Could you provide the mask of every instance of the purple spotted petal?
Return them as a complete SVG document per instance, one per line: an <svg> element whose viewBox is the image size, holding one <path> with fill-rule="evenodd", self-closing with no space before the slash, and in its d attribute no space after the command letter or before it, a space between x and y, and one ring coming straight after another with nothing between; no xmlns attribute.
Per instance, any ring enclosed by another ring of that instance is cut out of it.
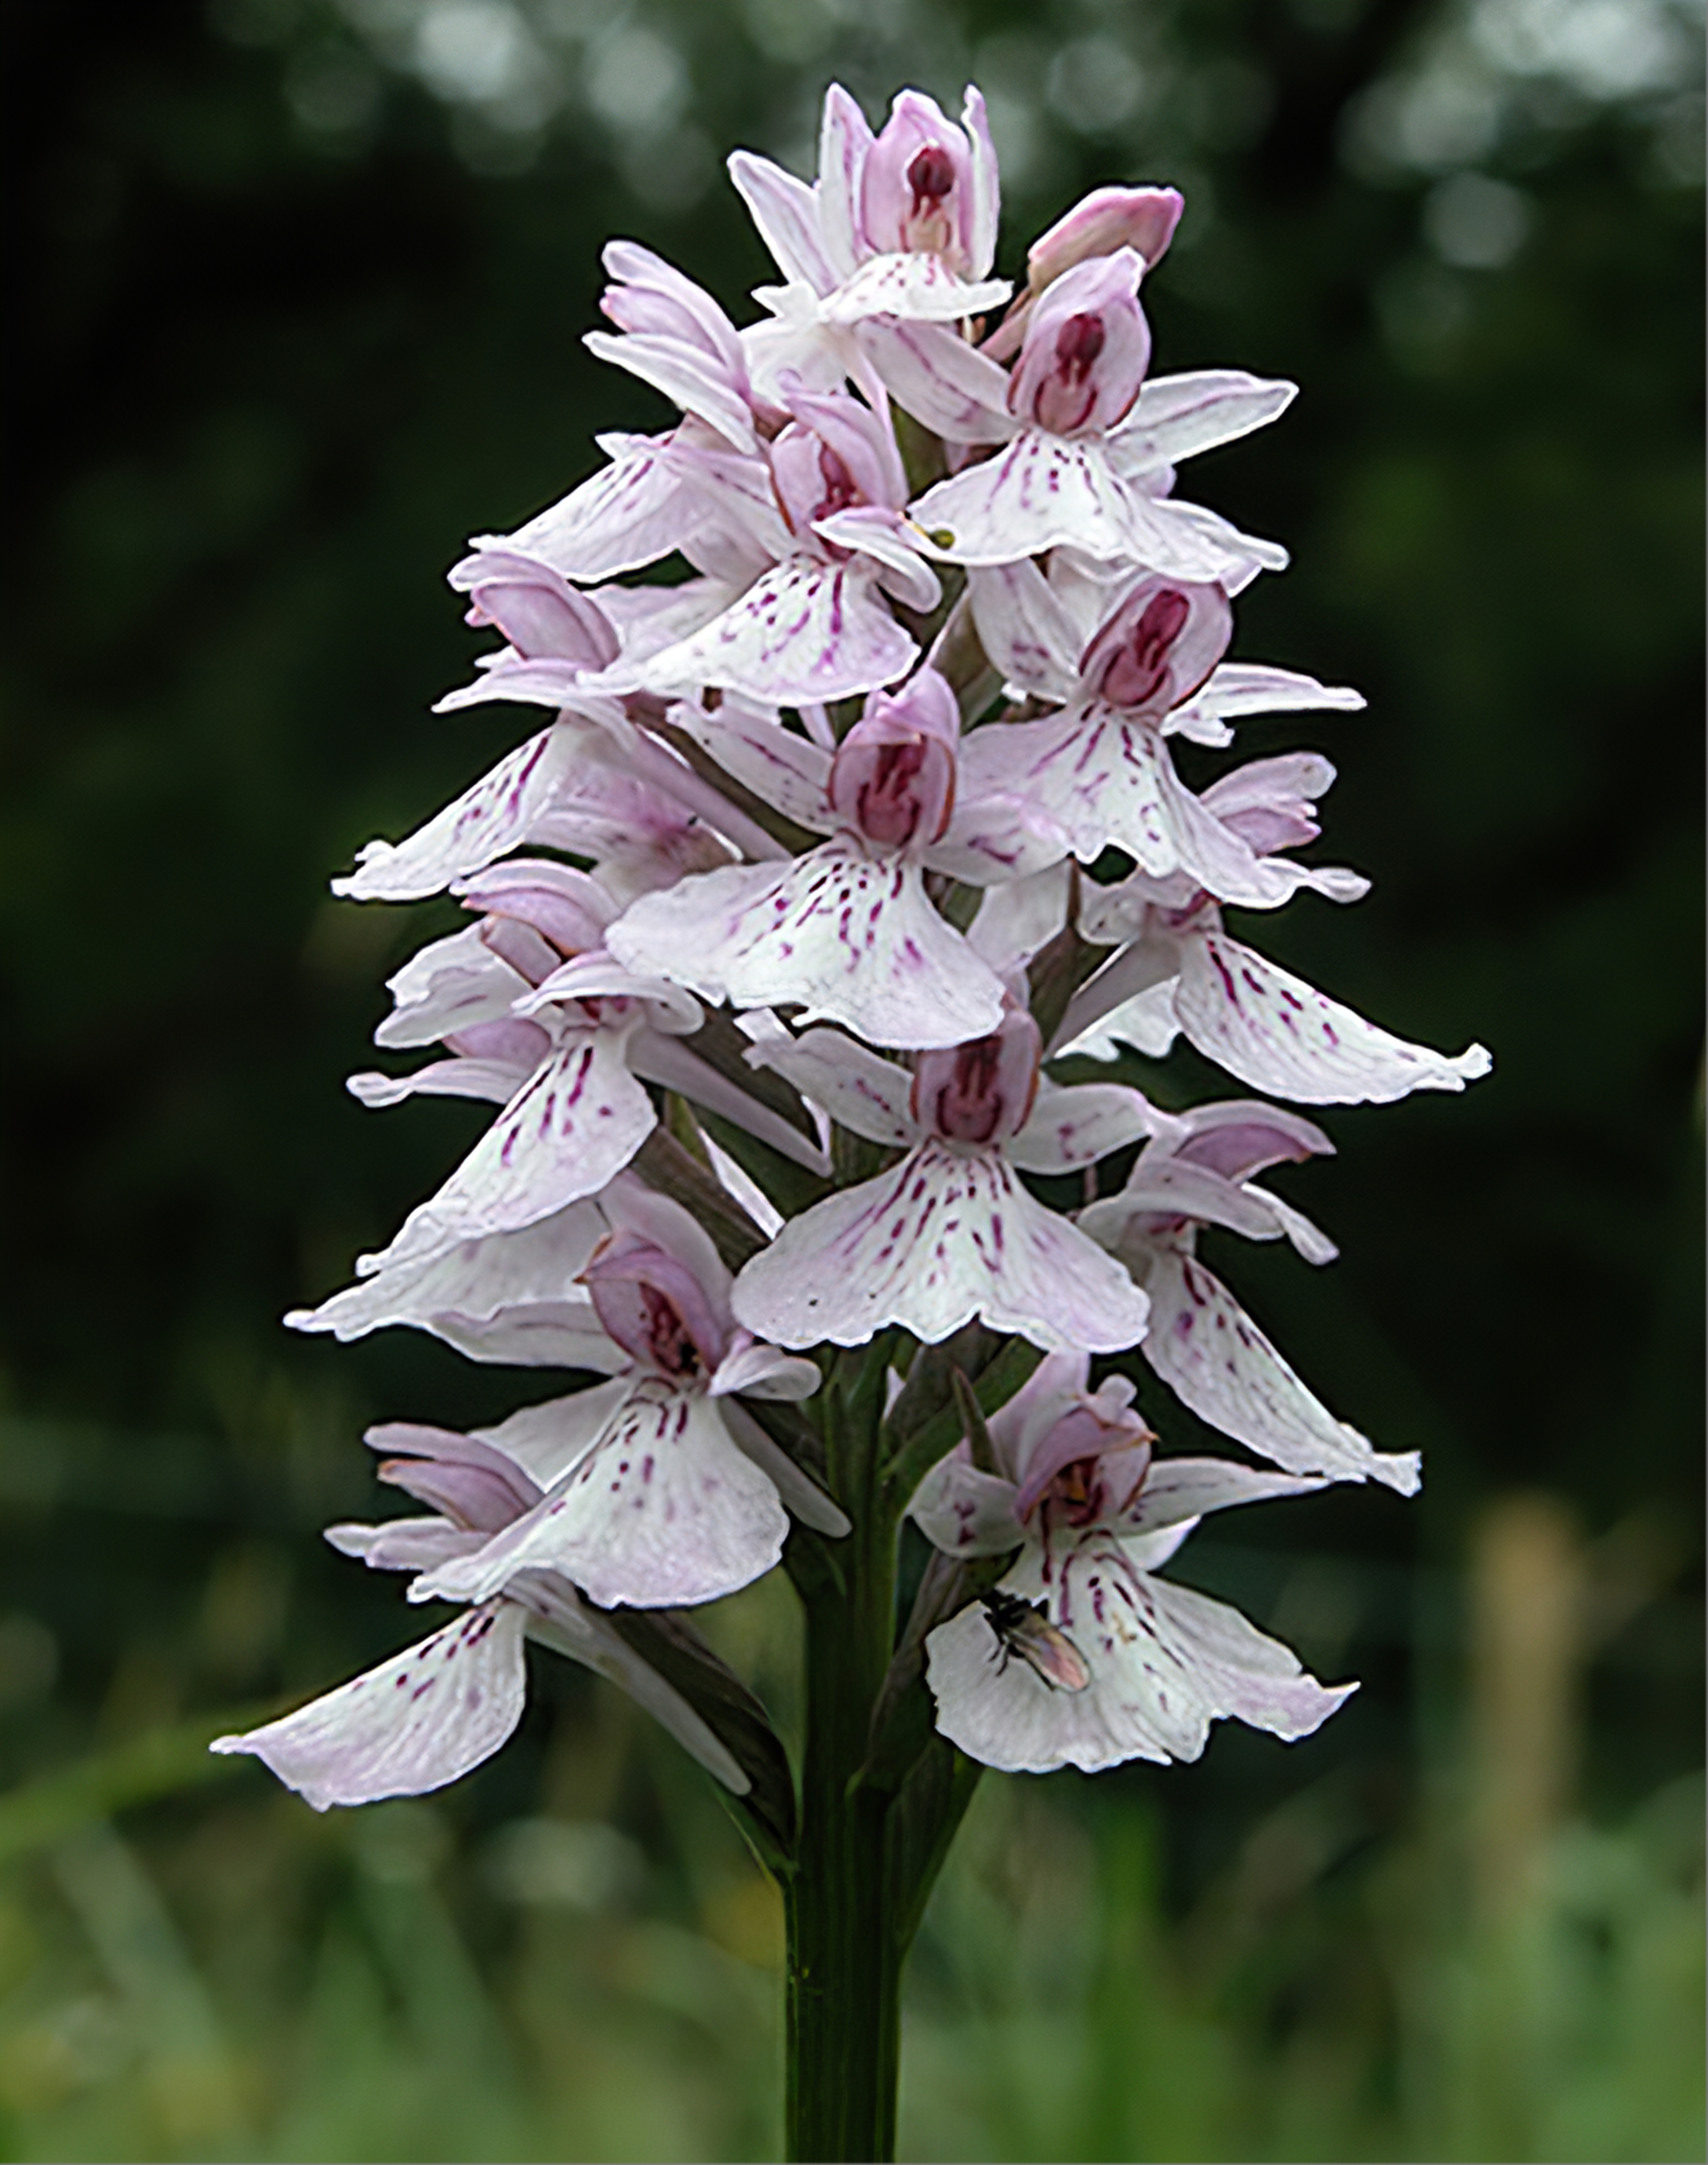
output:
<svg viewBox="0 0 1708 2165"><path fill-rule="evenodd" d="M539 559L567 577L588 585L646 566L691 541L707 516L702 500L688 485L670 438L611 435L598 439L612 463L509 536L476 536L473 546L502 549Z"/></svg>
<svg viewBox="0 0 1708 2165"><path fill-rule="evenodd" d="M703 1602L732 1593L764 1574L780 1557L789 1522L771 1481L735 1446L714 1402L699 1393L648 1383L638 1388L591 1449L535 1509L470 1557L454 1560L417 1583L412 1599L482 1599L523 1572L545 1569L566 1576L600 1606L659 1607Z"/></svg>
<svg viewBox="0 0 1708 2165"><path fill-rule="evenodd" d="M826 301L825 317L829 323L847 327L874 317L952 324L1002 306L1012 290L1009 281L999 279L975 283L962 279L940 256L917 252L881 254L869 260Z"/></svg>
<svg viewBox="0 0 1708 2165"><path fill-rule="evenodd" d="M1060 546L1070 546L1098 561L1129 562L1169 576L1200 582L1221 581L1236 574L1247 563L1247 554L1201 526L1190 508L1149 497L1122 479L1101 442L1030 429L991 458L935 485L911 508L911 515L950 561L970 566L999 566Z"/></svg>
<svg viewBox="0 0 1708 2165"><path fill-rule="evenodd" d="M800 1004L806 1019L843 1022L873 1045L898 1047L943 1046L981 1036L996 1028L1002 1007L1001 982L932 907L919 867L893 854L871 854L848 838L840 838L783 866L731 867L639 898L607 935L613 952L633 967L671 977L711 1000L728 998L738 1009Z"/></svg>
<svg viewBox="0 0 1708 2165"><path fill-rule="evenodd" d="M1390 1103L1421 1088L1457 1091L1490 1072L1492 1062L1480 1046L1453 1057L1395 1038L1226 935L1206 930L1181 939L1181 972L1174 1002L1180 1026L1196 1047L1249 1086L1295 1103L1318 1104Z"/></svg>
<svg viewBox="0 0 1708 2165"><path fill-rule="evenodd" d="M822 1342L861 1345L886 1325L900 1323L923 1342L938 1343L974 1317L1048 1349L1116 1351L1135 1344L1144 1332L1148 1302L1124 1271L1069 1223L1031 1198L998 1151L956 1149L932 1141L918 1148L892 1171L819 1203L786 1225L771 1245L744 1267L733 1296L737 1320L770 1342L797 1349Z"/></svg>
<svg viewBox="0 0 1708 2165"><path fill-rule="evenodd" d="M507 1105L474 1151L433 1198L413 1211L378 1261L381 1268L436 1254L460 1241L525 1227L601 1190L628 1164L657 1122L651 1099L628 1069L623 1031L591 1029L574 1031Z"/></svg>
<svg viewBox="0 0 1708 2165"><path fill-rule="evenodd" d="M628 673L639 688L669 696L696 694L708 685L740 691L756 699L780 704L828 701L890 684L906 673L917 656L917 645L895 619L875 589L881 566L869 558L833 564L799 558L775 565L737 603L692 636L668 647Z"/></svg>
<svg viewBox="0 0 1708 2165"><path fill-rule="evenodd" d="M359 851L356 872L332 883L334 893L359 900L410 901L435 893L533 838L539 820L554 802L582 751L583 725L547 728L505 757L493 770L400 845L373 840Z"/></svg>
<svg viewBox="0 0 1708 2165"><path fill-rule="evenodd" d="M217 1753L252 1753L318 1810L434 1790L466 1773L496 1751L517 1728L524 1704L523 1611L512 1603L497 1602L465 1615L431 1637L292 1714L244 1735L220 1737L209 1747Z"/></svg>
<svg viewBox="0 0 1708 2165"><path fill-rule="evenodd" d="M610 1372L623 1357L599 1325L590 1302L574 1282L609 1227L598 1209L591 1203L578 1203L518 1231L464 1241L418 1260L374 1270L371 1256L366 1274L312 1310L294 1310L284 1319L290 1327L354 1341L378 1328L404 1325L428 1330L477 1359Z"/></svg>
<svg viewBox="0 0 1708 2165"><path fill-rule="evenodd" d="M1290 1650L1258 1631L1232 1609L1138 1569L1120 1541L1094 1532L1046 1565L1040 1548L1031 1547L1001 1586L1025 1600L1045 1599L1051 1624L1066 1634L1090 1672L1090 1683L1080 1692L1052 1689L1022 1660L1001 1661L1002 1648L982 1608L974 1604L929 1635L927 1679L938 1702L938 1728L970 1757L1006 1771L1047 1772L1068 1764L1091 1773L1136 1758L1160 1762L1196 1759L1203 1751L1211 1721L1232 1716L1290 1741L1313 1731L1353 1688L1327 1688L1304 1672Z"/></svg>
<svg viewBox="0 0 1708 2165"><path fill-rule="evenodd" d="M1152 1298L1152 1326L1142 1350L1153 1369L1199 1418L1290 1472L1356 1481L1374 1478L1406 1495L1416 1492L1421 1478L1418 1453L1379 1454L1362 1434L1328 1413L1216 1277L1192 1256L1163 1247L1152 1255L1143 1273Z"/></svg>

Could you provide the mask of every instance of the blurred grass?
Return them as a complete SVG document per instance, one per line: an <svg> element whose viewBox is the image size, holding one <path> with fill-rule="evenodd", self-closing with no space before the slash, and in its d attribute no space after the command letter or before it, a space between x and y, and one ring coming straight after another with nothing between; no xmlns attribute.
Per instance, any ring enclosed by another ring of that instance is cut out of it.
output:
<svg viewBox="0 0 1708 2165"><path fill-rule="evenodd" d="M1702 2151L1702 1785L1679 1778L1593 1820L1575 1800L1589 1688L1643 1613L1659 1609L1663 1646L1691 1625L1651 1544L1585 1544L1557 1499L1518 1494L1487 1509L1467 1556L1410 1607L1442 1700L1424 1785L1395 1813L1360 1762L1218 1731L1209 1757L1274 1761L1282 1779L1206 1873L1183 1872L1163 1811L1201 1771L1134 1769L1116 1781L986 1779L928 1915L909 1979L901 2154L912 2159L1690 2160ZM540 1670L524 1737L507 1757L444 1796L317 1817L250 1764L208 1759L205 1739L255 1708L161 1721L134 1693L108 1693L108 1740L0 1799L0 2154L28 2159L752 2159L779 2153L780 1907L701 1775L628 1705L559 1667ZM1327 1671L1373 1602L1366 1563L1321 1556L1288 1578L1246 1580L1260 1621L1286 1621ZM704 1614L720 1648L755 1677L787 1732L799 1721L791 1594L780 1576ZM0 1741L15 1751L51 1733L53 1665L17 1616L0 1625ZM223 1549L193 1613L231 1636L266 1582L264 1551ZM288 1622L276 1599L252 1661ZM1239 1551L1222 1551L1208 1574L1240 1576Z"/></svg>
<svg viewBox="0 0 1708 2165"><path fill-rule="evenodd" d="M989 1781L928 1916L907 2013L901 2155L917 2159L1689 2159L1701 2154L1700 1785L1674 1783L1616 1826L1558 1828L1533 1897L1497 1929L1468 1915L1445 1825L1359 1859L1343 1854L1333 1794L1310 1791L1253 1829L1225 1878L1180 1918L1160 1903L1155 1825L1144 1814L1065 1810L1053 1786ZM780 1983L775 1904L757 1873L728 1853L685 1904L662 1863L603 1823L533 1817L462 1848L439 1807L412 1802L319 1824L281 1799L225 1802L159 1848L104 1825L60 1839L0 1878L0 2104L7 2155L30 2158L455 2159L759 2157L776 2156Z"/></svg>

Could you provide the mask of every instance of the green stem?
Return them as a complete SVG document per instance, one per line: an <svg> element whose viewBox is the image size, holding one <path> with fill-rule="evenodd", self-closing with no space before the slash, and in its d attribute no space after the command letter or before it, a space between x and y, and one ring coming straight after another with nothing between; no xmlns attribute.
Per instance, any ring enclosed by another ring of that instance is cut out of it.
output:
<svg viewBox="0 0 1708 2165"><path fill-rule="evenodd" d="M899 1978L904 1953L889 1881L888 1797L854 1781L869 1748L871 1715L892 1656L897 1522L880 1498L876 1446L882 1366L872 1347L862 1375L834 1377L827 1393L827 1447L833 1489L854 1523L839 1551L841 1588L826 1580L806 1590L807 1730L798 1865L788 1888L787 2156L796 2161L886 2161L893 2157L900 2024Z"/></svg>

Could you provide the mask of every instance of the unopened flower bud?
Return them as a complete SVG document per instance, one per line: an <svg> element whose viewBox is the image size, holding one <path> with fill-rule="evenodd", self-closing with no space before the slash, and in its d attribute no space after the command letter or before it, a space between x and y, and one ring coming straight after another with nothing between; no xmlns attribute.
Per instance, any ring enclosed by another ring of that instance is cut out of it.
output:
<svg viewBox="0 0 1708 2165"><path fill-rule="evenodd" d="M1032 244L1028 251L1029 290L1035 298L1070 268L1089 259L1112 255L1123 248L1132 248L1151 269L1166 252L1184 207L1184 198L1175 188L1106 187L1094 190Z"/></svg>
<svg viewBox="0 0 1708 2165"><path fill-rule="evenodd" d="M1008 408L1020 420L1063 435L1101 432L1123 419L1135 403L1149 362L1151 334L1136 294L1143 264L1134 250L1083 261L1062 275L1033 307L1008 392Z"/></svg>

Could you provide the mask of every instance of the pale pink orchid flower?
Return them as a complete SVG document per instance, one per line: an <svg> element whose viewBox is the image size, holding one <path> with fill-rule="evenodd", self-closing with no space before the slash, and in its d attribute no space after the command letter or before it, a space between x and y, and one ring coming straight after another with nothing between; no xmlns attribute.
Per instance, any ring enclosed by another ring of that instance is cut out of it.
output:
<svg viewBox="0 0 1708 2165"><path fill-rule="evenodd" d="M1026 1013L1011 1008L996 1032L971 1044L919 1054L911 1071L829 1030L764 1035L748 1057L778 1072L849 1131L907 1152L889 1171L817 1203L788 1223L737 1277L734 1314L758 1335L783 1346L859 1346L890 1325L900 1325L924 1343L938 1343L975 1317L1048 1349L1125 1350L1143 1337L1149 1303L1128 1275L1070 1222L1035 1199L1017 1176L1079 1171L1153 1130L1156 1115L1138 1092L1108 1084L1061 1088L1039 1077L1038 1029Z"/></svg>
<svg viewBox="0 0 1708 2165"><path fill-rule="evenodd" d="M540 1498L481 1544L428 1567L410 1588L411 1599L487 1600L521 1572L547 1569L567 1578L600 1606L665 1607L713 1600L752 1582L778 1562L788 1526L785 1505L822 1532L846 1533L848 1520L738 1403L738 1396L801 1400L818 1388L818 1368L740 1328L730 1309L731 1277L707 1235L681 1207L628 1183L606 1205L613 1226L580 1273L608 1351L596 1365L614 1372L610 1381L512 1416L512 1448L528 1440Z"/></svg>
<svg viewBox="0 0 1708 2165"><path fill-rule="evenodd" d="M821 703L892 683L912 669L919 649L891 612L890 599L928 612L941 597L938 579L920 554L920 537L905 517L907 482L890 419L843 391L816 392L792 385L780 393L791 419L758 455L682 450L676 456L707 509L707 524L686 553L723 582L733 598L717 615L658 651L633 661L627 656L586 682L591 692L697 698L706 687L736 690L754 700L778 704Z"/></svg>
<svg viewBox="0 0 1708 2165"><path fill-rule="evenodd" d="M726 607L736 587L703 577L672 587L581 593L546 563L513 552L485 549L455 566L449 582L470 597L466 622L501 630L507 644L477 659L476 678L436 703L440 714L497 700L555 708L559 725L529 740L402 845L373 841L360 852L355 873L334 883L334 892L356 900L412 900L438 891L525 843L544 843L591 856L628 891L672 882L682 872L728 860L728 844L759 856L780 854L770 837L649 732L670 710L649 694L621 698L589 688L592 679L619 661L642 659L692 632Z"/></svg>
<svg viewBox="0 0 1708 2165"><path fill-rule="evenodd" d="M481 914L481 924L420 953L392 982L397 1004L378 1033L382 1044L397 1046L444 1041L450 1056L406 1076L357 1075L349 1088L366 1104L382 1107L419 1093L479 1098L502 1107L493 1125L437 1193L416 1209L374 1265L377 1268L423 1259L465 1240L519 1229L602 1190L628 1164L658 1122L643 1078L665 1084L728 1118L812 1170L823 1169L823 1156L784 1119L757 1102L679 1041L701 1026L704 1010L681 986L625 968L603 946L616 905L591 877L550 861L509 860L457 887L465 908Z"/></svg>
<svg viewBox="0 0 1708 2165"><path fill-rule="evenodd" d="M1122 1041L1160 1057L1178 1033L1238 1080L1282 1099L1308 1104L1390 1103L1422 1088L1458 1091L1488 1072L1493 1063L1479 1045L1453 1056L1397 1038L1228 935L1217 903L1184 874L1158 882L1140 872L1117 887L1085 891L1079 923L1086 939L1118 947L1117 954L1075 993L1051 1051L1111 1057ZM1316 754L1296 754L1248 763L1205 791L1202 805L1266 856L1316 837L1315 801L1332 782L1334 770ZM1358 899L1369 882L1342 868L1295 866L1298 880L1338 902Z"/></svg>
<svg viewBox="0 0 1708 2165"><path fill-rule="evenodd" d="M1126 1263L1152 1299L1151 1325L1141 1349L1150 1367L1199 1418L1291 1472L1357 1482L1372 1478L1409 1496L1421 1483L1420 1453L1379 1453L1361 1433L1328 1413L1196 1251L1199 1230L1217 1226L1259 1241L1285 1238L1308 1262L1319 1266L1334 1259L1336 1247L1306 1216L1253 1178L1269 1166L1332 1152L1330 1139L1301 1116L1253 1100L1227 1100L1190 1109L1144 1145L1122 1189L1076 1214L1080 1227Z"/></svg>
<svg viewBox="0 0 1708 2165"><path fill-rule="evenodd" d="M1023 343L1011 371L941 325L877 323L861 330L862 344L891 394L911 414L954 445L1003 447L935 484L911 506L911 516L943 559L971 566L1004 565L1064 546L1095 561L1130 564L1190 581L1244 584L1254 566L1281 569L1287 556L1274 545L1243 535L1210 511L1171 500L1175 461L1273 419L1294 396L1294 387L1226 371L1146 382L1151 340L1138 295L1143 260L1131 248L1080 261L1059 277L1029 310Z"/></svg>
<svg viewBox="0 0 1708 2165"><path fill-rule="evenodd" d="M966 789L959 773L959 715L954 692L939 674L926 666L893 695L872 693L862 716L833 752L760 716L724 707L692 725L698 740L734 780L804 827L833 838L786 863L726 867L638 899L608 931L610 951L627 965L739 1009L799 1006L801 1021L838 1021L880 1047L917 1048L954 1045L996 1030L1003 1013L1002 981L934 908L925 884L929 872L982 887L1009 881L1054 861L1061 852L1054 829L1013 794Z"/></svg>
<svg viewBox="0 0 1708 2165"><path fill-rule="evenodd" d="M470 1609L415 1646L290 1714L250 1731L215 1740L213 1751L255 1755L318 1810L430 1792L462 1777L499 1750L519 1725L526 1698L525 1642L528 1640L578 1662L626 1690L729 1790L745 1794L751 1783L726 1746L687 1702L632 1651L607 1620L557 1573L521 1572L497 1596ZM390 1453L379 1478L434 1506L434 1516L328 1528L331 1545L376 1568L419 1572L474 1549L538 1504L539 1465L533 1433L512 1422L470 1435L397 1423L368 1431L370 1446Z"/></svg>
<svg viewBox="0 0 1708 2165"><path fill-rule="evenodd" d="M985 1605L975 1601L927 1636L927 1672L940 1731L974 1759L1006 1771L1045 1773L1068 1765L1091 1773L1133 1759L1196 1760L1214 1720L1232 1716L1290 1741L1313 1731L1356 1687L1326 1688L1304 1672L1291 1651L1254 1629L1236 1609L1155 1576L1206 1512L1270 1498L1311 1493L1324 1483L1211 1458L1153 1457L1149 1433L1131 1409L1132 1383L1113 1377L1090 1393L1084 1352L1051 1353L988 1425L996 1470L980 1470L965 1441L926 1476L909 1514L937 1549L956 1559L1019 1553L997 1587L1065 1640L1086 1681L1066 1688L1011 1651Z"/></svg>
<svg viewBox="0 0 1708 2165"><path fill-rule="evenodd" d="M982 96L970 86L958 127L930 97L911 89L896 96L885 126L875 138L854 99L840 85L832 85L823 103L818 180L810 186L754 153L737 152L729 161L730 175L787 283L755 290L773 320L743 334L757 379L775 389L794 376L817 386L839 382L845 373L870 391L869 374L849 331L874 316L951 324L983 314L1008 299L1010 282L991 278L999 209L997 171Z"/></svg>
<svg viewBox="0 0 1708 2165"><path fill-rule="evenodd" d="M966 787L982 794L1012 796L1060 827L1073 856L1089 866L1112 843L1155 879L1183 872L1217 899L1265 909L1286 901L1299 885L1297 867L1260 853L1180 782L1165 739L1183 709L1195 731L1201 724L1200 695L1211 699L1232 627L1226 590L1144 573L1105 587L1076 574L1059 559L1048 577L1031 561L971 574L971 608L983 647L1013 697L1061 703L1060 711L1037 720L989 724L968 737L961 765ZM1364 704L1358 694L1276 672L1278 698L1348 709Z"/></svg>

